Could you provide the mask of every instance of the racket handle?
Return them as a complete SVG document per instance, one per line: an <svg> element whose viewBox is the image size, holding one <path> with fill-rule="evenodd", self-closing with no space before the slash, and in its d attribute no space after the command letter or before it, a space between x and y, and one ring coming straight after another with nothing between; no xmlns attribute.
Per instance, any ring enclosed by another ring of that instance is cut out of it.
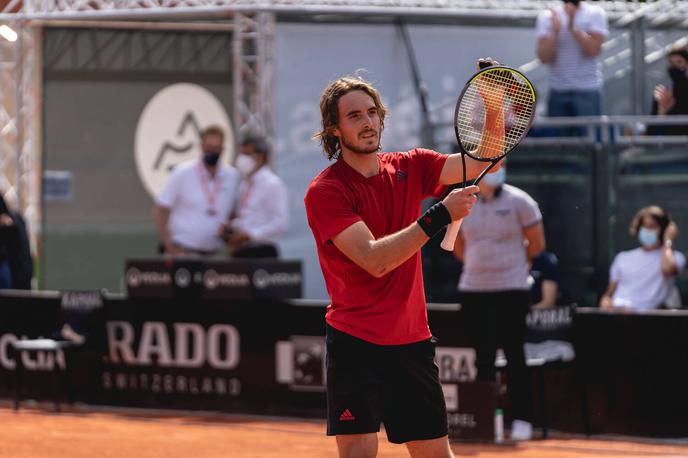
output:
<svg viewBox="0 0 688 458"><path fill-rule="evenodd" d="M446 233L441 243L441 248L447 251L453 251L456 238L460 229L463 219L452 222L447 228Z"/></svg>

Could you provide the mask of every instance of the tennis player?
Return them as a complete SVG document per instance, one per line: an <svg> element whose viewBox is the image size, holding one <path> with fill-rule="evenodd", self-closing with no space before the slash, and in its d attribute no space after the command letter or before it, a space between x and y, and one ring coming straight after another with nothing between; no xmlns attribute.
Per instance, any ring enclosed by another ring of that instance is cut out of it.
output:
<svg viewBox="0 0 688 458"><path fill-rule="evenodd" d="M317 135L329 160L336 161L311 181L305 197L307 216L316 242L321 266L331 300L326 313L328 435L335 435L340 457L375 457L377 453L377 434L382 421L391 443L405 443L412 457L453 457L447 435L446 407L434 358L435 344L428 326L419 249L446 225L467 215L475 203L478 187L472 186L452 192L421 216L421 199L441 193L443 185L458 183L462 178L462 165L459 155L445 155L419 148L404 152L378 153L387 111L376 88L359 77L342 77L330 83L321 96L322 131ZM504 135L502 113L488 112L485 121L491 136ZM483 169L484 164L467 158L467 176L474 179Z"/></svg>

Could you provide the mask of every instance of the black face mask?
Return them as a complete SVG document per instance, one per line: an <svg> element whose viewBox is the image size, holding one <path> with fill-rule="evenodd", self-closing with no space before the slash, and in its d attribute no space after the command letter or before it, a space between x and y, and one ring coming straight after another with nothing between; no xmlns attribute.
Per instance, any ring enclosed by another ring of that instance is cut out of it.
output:
<svg viewBox="0 0 688 458"><path fill-rule="evenodd" d="M667 71L670 77L674 83L681 82L685 80L686 80L686 71L676 67L668 67Z"/></svg>
<svg viewBox="0 0 688 458"><path fill-rule="evenodd" d="M211 151L204 151L203 161L209 166L214 166L218 163L220 156L221 152Z"/></svg>

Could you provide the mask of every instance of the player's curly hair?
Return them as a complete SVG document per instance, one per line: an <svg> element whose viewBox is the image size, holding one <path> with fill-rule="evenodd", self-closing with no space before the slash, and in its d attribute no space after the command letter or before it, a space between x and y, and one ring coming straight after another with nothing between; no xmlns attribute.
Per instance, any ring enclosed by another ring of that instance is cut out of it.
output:
<svg viewBox="0 0 688 458"><path fill-rule="evenodd" d="M319 140L324 150L326 156L330 160L339 158L341 151L341 146L338 138L332 133L339 121L338 104L339 99L346 94L352 91L359 90L364 92L372 98L379 114L381 123L380 130L384 130L384 121L387 111L377 90L368 82L357 76L344 76L330 83L325 89L320 99L320 107L322 119L322 130L313 136L313 138Z"/></svg>

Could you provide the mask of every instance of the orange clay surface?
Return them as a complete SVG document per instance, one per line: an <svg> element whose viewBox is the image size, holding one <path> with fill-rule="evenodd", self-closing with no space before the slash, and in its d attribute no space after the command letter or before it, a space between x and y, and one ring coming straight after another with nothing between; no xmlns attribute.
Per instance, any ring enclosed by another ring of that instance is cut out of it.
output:
<svg viewBox="0 0 688 458"><path fill-rule="evenodd" d="M0 405L0 457L22 458L27 457L49 457L90 458L123 457L127 458L178 457L202 458L209 457L279 458L336 457L334 438L324 436L324 421L287 418L257 417L208 413L178 412L106 408L86 406L72 407L60 415L34 406L22 409L16 414L6 402ZM471 443L455 443L451 445L457 456L488 458L526 457L531 458L567 458L622 457L627 458L688 457L688 439L669 441L653 441L629 438L615 439L595 437L588 439L581 436L565 436L555 433L551 439L531 441L527 443L498 445ZM379 433L380 443L378 458L408 457L405 447L388 443L383 433Z"/></svg>

